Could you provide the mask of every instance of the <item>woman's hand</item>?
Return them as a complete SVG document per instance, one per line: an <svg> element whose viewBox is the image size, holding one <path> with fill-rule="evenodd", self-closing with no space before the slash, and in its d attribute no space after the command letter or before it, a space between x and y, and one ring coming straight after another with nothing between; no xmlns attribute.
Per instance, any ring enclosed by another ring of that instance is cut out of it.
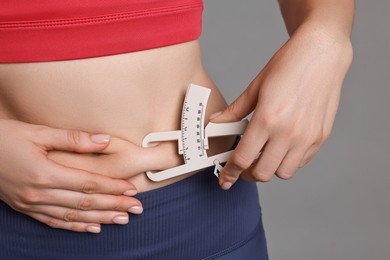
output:
<svg viewBox="0 0 390 260"><path fill-rule="evenodd" d="M339 38L322 29L315 30L309 29L299 29L289 40L273 57L242 94L228 107L220 114L213 114L210 118L213 123L239 121L254 111L252 118L241 140L221 173L220 184L224 189L229 189L240 175L246 179L265 182L270 180L274 174L283 179L288 179L292 177L298 168L303 166L310 161L324 143L330 134L338 106L343 81L352 60L352 48L348 37ZM260 151L260 157L255 160Z"/></svg>
<svg viewBox="0 0 390 260"><path fill-rule="evenodd" d="M98 152L106 148L110 137L106 135L90 135L84 132L58 129L24 123L12 120L0 119L0 199L16 210L29 216L54 228L59 228L73 231L99 233L101 223L109 223L126 224L128 220L128 211L138 214L142 212L141 202L132 197L137 193L134 186L126 181L114 179L74 168L69 168L55 163L47 158L48 152L52 150L62 150L80 153Z"/></svg>
<svg viewBox="0 0 390 260"><path fill-rule="evenodd" d="M104 149L97 154L81 154L63 151L49 151L47 158L57 163L65 166L84 170L90 172L96 173L117 179L129 179L136 175L143 174L149 170L155 171L167 169L179 165L183 163L183 159L178 155L177 148L177 144L170 142L162 142L150 147L146 148L141 147L133 143L123 139L115 137L111 137L110 144Z"/></svg>

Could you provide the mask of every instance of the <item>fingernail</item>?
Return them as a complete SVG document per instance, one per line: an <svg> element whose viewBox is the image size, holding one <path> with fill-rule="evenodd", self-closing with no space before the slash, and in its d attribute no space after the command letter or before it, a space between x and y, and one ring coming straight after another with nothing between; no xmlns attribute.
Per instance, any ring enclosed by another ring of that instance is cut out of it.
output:
<svg viewBox="0 0 390 260"><path fill-rule="evenodd" d="M143 208L139 206L134 206L130 208L129 207L128 212L135 214L141 214L143 212Z"/></svg>
<svg viewBox="0 0 390 260"><path fill-rule="evenodd" d="M105 144L109 142L110 140L110 136L105 134L95 134L90 137L93 142L99 144Z"/></svg>
<svg viewBox="0 0 390 260"><path fill-rule="evenodd" d="M211 115L210 114L209 120L213 119L217 117L222 114L222 111L214 113Z"/></svg>
<svg viewBox="0 0 390 260"><path fill-rule="evenodd" d="M86 230L91 233L100 233L101 229L100 226L87 226Z"/></svg>
<svg viewBox="0 0 390 260"><path fill-rule="evenodd" d="M124 192L123 195L128 196L135 196L137 194L137 190L128 190Z"/></svg>
<svg viewBox="0 0 390 260"><path fill-rule="evenodd" d="M227 190L231 188L232 184L231 182L224 182L223 184L222 182L221 188L225 190Z"/></svg>
<svg viewBox="0 0 390 260"><path fill-rule="evenodd" d="M119 224L127 224L129 220L128 216L124 216L120 215L121 216L116 216L113 220L114 223Z"/></svg>

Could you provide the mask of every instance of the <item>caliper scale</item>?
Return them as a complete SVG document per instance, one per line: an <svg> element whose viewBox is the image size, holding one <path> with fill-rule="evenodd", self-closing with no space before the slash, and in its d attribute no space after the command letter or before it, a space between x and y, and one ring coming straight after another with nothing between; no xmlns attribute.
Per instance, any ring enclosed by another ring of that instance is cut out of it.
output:
<svg viewBox="0 0 390 260"><path fill-rule="evenodd" d="M190 84L187 90L182 110L181 125L181 130L162 132L154 132L150 133L144 137L142 146L147 148L151 142L178 141L178 153L183 155L184 161L182 165L156 172L148 171L146 173L149 179L156 181L160 181L185 174L197 170L203 169L215 165L214 174L219 178L219 172L222 167L220 164L226 162L233 151L229 151L208 157L207 152L209 148L208 139L213 137L235 135L242 135L248 124L248 120L244 120L236 122L222 123L215 123L209 122L205 128L204 124L207 104L211 89L193 84Z"/></svg>

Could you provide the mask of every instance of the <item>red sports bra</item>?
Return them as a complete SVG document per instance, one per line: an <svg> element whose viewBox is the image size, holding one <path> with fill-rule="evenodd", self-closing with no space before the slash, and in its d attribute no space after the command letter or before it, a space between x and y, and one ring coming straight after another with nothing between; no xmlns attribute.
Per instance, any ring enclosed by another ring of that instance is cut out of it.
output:
<svg viewBox="0 0 390 260"><path fill-rule="evenodd" d="M1 0L0 5L0 63L68 60L132 52L166 46L197 39L201 35L202 25L203 0L107 0L103 1L89 0L64 0L60 1L46 0Z"/></svg>

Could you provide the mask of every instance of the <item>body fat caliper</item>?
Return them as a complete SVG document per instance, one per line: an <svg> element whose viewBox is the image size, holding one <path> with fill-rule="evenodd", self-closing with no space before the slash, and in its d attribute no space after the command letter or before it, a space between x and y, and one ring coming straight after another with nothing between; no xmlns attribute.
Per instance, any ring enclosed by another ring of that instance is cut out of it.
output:
<svg viewBox="0 0 390 260"><path fill-rule="evenodd" d="M213 137L235 135L242 135L248 124L248 120L244 120L236 122L222 123L214 123L210 122L204 128L204 119L208 100L211 90L207 88L193 84L190 84L187 90L182 110L181 123L181 129L176 131L158 132L152 132L145 136L143 140L142 147L148 147L153 142L174 141L178 141L178 153L183 155L185 164L157 172L149 171L146 172L148 178L154 181L161 181L197 170L203 169L215 165L214 174L219 178L219 173L222 168L220 164L226 162L233 151L232 150L208 157L207 152L209 145L208 139Z"/></svg>

